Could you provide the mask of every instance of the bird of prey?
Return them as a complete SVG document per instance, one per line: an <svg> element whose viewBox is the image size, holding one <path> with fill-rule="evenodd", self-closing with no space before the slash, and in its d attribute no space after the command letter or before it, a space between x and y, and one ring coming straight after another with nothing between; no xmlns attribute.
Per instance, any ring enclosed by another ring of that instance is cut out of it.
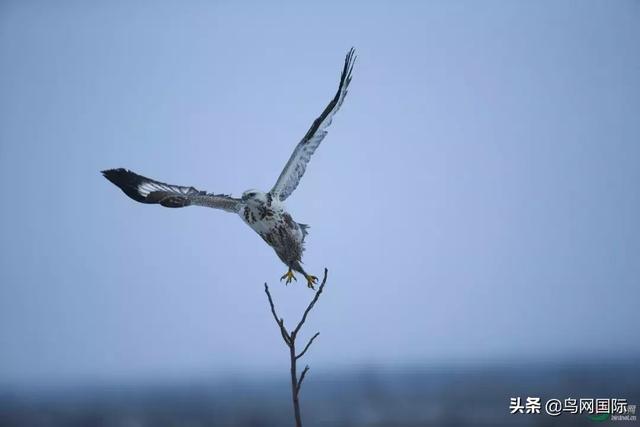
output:
<svg viewBox="0 0 640 427"><path fill-rule="evenodd" d="M286 210L284 202L297 187L313 154L325 136L334 115L340 108L347 93L356 56L353 47L346 55L337 92L323 112L314 122L294 150L272 189L267 193L252 189L245 191L239 199L223 194L217 194L200 191L193 187L168 184L151 179L122 168L101 171L104 177L120 188L126 195L138 202L150 204L159 204L165 207L178 208L194 205L214 208L237 214L274 249L281 261L288 266L288 271L280 278L288 283L296 279L294 271L302 274L306 279L308 287L313 289L318 277L306 273L301 264L308 225L296 222Z"/></svg>

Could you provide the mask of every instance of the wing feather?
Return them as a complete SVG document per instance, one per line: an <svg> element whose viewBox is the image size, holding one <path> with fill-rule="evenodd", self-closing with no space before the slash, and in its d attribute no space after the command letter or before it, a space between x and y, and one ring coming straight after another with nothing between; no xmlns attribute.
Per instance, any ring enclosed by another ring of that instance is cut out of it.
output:
<svg viewBox="0 0 640 427"><path fill-rule="evenodd" d="M346 96L351 79L351 74L356 57L355 51L352 47L346 55L338 89L336 94L319 117L315 120L308 131L296 147L280 175L271 192L275 196L284 201L297 187L301 179L304 174L308 163L311 157L327 133L327 129L331 124L333 116L340 108Z"/></svg>

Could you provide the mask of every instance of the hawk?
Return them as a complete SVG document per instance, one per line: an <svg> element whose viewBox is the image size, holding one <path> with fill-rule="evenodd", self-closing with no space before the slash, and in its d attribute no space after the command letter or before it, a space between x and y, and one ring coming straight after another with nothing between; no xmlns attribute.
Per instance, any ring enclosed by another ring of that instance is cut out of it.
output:
<svg viewBox="0 0 640 427"><path fill-rule="evenodd" d="M301 264L305 241L308 231L308 225L296 222L286 209L284 203L297 187L313 154L324 138L335 114L341 106L347 93L356 56L353 47L346 55L337 93L297 145L272 189L267 193L252 189L245 191L239 199L228 195L211 193L200 191L193 187L168 184L145 177L123 168L102 170L104 177L120 188L126 195L138 202L149 204L159 204L164 207L179 208L193 205L219 209L239 215L245 223L261 236L264 241L273 248L282 262L288 266L288 271L280 278L288 283L296 279L294 271L303 275L306 279L308 287L313 289L318 277L306 273Z"/></svg>

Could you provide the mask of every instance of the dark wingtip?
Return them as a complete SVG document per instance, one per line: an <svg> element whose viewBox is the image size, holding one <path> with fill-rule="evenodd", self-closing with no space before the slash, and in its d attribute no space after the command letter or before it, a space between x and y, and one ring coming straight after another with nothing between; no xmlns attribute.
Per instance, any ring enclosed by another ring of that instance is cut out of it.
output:
<svg viewBox="0 0 640 427"><path fill-rule="evenodd" d="M342 85L348 85L351 79L351 75L357 56L355 53L356 52L354 47L351 47L346 55L340 83L342 87Z"/></svg>
<svg viewBox="0 0 640 427"><path fill-rule="evenodd" d="M119 168L115 169L109 169L101 171L102 174L105 178L118 187L129 197L139 202L148 203L145 197L140 194L137 190L138 185L146 179L146 178L136 174L133 172L123 168Z"/></svg>
<svg viewBox="0 0 640 427"><path fill-rule="evenodd" d="M345 61L347 63L353 63L357 57L355 48L353 47L351 47L348 52L346 56Z"/></svg>
<svg viewBox="0 0 640 427"><path fill-rule="evenodd" d="M112 180L117 179L123 177L129 174L131 174L135 175L134 173L127 170L123 168L117 168L115 169L106 169L101 171L101 174L110 181L116 183Z"/></svg>

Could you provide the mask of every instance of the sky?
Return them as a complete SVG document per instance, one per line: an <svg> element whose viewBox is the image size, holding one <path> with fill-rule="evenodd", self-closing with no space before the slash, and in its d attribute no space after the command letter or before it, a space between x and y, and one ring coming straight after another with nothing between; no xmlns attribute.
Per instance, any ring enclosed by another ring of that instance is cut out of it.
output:
<svg viewBox="0 0 640 427"><path fill-rule="evenodd" d="M286 269L270 248L234 214L203 208L168 209L133 202L100 175L102 169L124 167L158 180L238 196L249 187L269 191L296 144L335 93L345 53L354 45L358 55L349 94L287 206L296 221L311 224L304 260L305 270L317 275L330 269L325 291L305 326L304 336L322 332L304 359L315 368L627 357L639 354L640 214L640 1L335 2L307 3L136 1L132 2L2 1L0 5L0 179L4 184L0 224L0 384L26 385L102 380L267 374L288 369L287 353L269 311L263 288L268 281L281 316L292 326L313 294L301 281L288 287L278 281Z"/></svg>

